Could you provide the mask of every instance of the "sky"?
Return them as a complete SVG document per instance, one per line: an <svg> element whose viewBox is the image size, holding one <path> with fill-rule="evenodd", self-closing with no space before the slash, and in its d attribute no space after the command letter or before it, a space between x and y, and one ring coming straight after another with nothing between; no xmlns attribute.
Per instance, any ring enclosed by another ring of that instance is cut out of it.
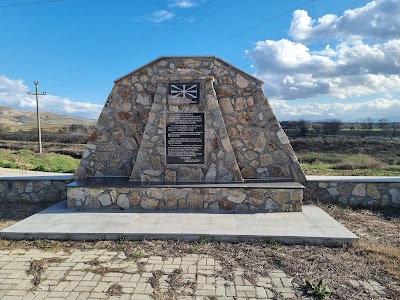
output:
<svg viewBox="0 0 400 300"><path fill-rule="evenodd" d="M26 110L36 110L35 97L26 95L28 91L35 92L33 81L39 81L39 91L48 94L39 98L41 110L57 113L97 119L116 79L161 56L186 55L210 55L217 56L264 81L263 89L277 117L280 121L303 119L314 121L337 118L345 122L360 121L370 117L377 121L381 119L400 122L400 33L400 0L378 0L374 1L352 0L284 0L276 1L254 0L10 0L0 0L0 105Z"/></svg>

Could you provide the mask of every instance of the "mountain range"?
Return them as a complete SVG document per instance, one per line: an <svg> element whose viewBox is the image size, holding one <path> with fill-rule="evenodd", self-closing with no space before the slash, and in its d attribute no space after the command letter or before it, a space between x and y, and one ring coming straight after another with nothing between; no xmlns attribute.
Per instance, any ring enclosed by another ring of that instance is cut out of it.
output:
<svg viewBox="0 0 400 300"><path fill-rule="evenodd" d="M34 125L37 121L36 112L30 111L19 110L12 108L4 106L0 106L0 124L3 124L7 126L13 126ZM72 116L56 114L48 112L40 112L40 116L41 124L46 125L58 125L81 124L88 125L95 124L96 120Z"/></svg>

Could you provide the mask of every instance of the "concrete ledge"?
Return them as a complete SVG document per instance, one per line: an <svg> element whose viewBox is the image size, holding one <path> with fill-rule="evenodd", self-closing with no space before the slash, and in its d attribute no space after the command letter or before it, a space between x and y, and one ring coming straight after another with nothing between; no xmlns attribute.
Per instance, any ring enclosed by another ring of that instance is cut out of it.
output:
<svg viewBox="0 0 400 300"><path fill-rule="evenodd" d="M280 179L280 178L268 180L248 180L244 182L169 182L147 181L130 181L128 177L103 177L99 178L93 177L88 178L69 183L66 187L70 188L78 187L83 188L129 188L133 189L138 188L264 188L269 189L273 188L278 189L304 189L304 187L301 183L286 179Z"/></svg>
<svg viewBox="0 0 400 300"><path fill-rule="evenodd" d="M294 244L335 245L342 243L351 243L359 238L319 208L315 206L304 206L302 212L269 214L265 213L212 213L204 212L200 213L190 212L143 212L121 211L79 211L72 209L67 209L65 200L58 204L0 231L0 237L10 239L38 239L79 240L92 241L105 239L110 240L116 240L122 237L131 240L154 239L180 239L192 241L198 240L200 236L205 236L211 241L229 241L233 242L272 239L283 243Z"/></svg>
<svg viewBox="0 0 400 300"><path fill-rule="evenodd" d="M8 180L15 181L39 181L46 180L55 181L59 180L64 181L71 181L73 176L73 174L67 173L66 174L54 175L55 174L43 175L0 175L0 181L10 181Z"/></svg>
<svg viewBox="0 0 400 300"><path fill-rule="evenodd" d="M381 183L400 182L400 177L394 176L339 176L321 176L310 175L306 176L307 181L312 182L363 182L368 183L366 182L375 183Z"/></svg>

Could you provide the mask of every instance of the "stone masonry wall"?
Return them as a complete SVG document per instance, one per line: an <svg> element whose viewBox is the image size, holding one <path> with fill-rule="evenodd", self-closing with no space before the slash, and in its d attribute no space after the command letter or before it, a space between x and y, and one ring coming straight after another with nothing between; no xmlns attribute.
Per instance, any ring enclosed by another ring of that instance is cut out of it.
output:
<svg viewBox="0 0 400 300"><path fill-rule="evenodd" d="M154 100L159 79L168 77L173 73L180 73L179 80L190 81L195 73L199 76L210 76L215 78L214 87L220 109L242 178L261 178L278 177L291 178L300 182L305 182L305 177L300 167L289 141L274 114L262 90L263 82L216 57L162 57L117 80L106 102L84 153L80 164L75 173L74 178L113 176L130 176L138 153L151 108Z"/></svg>
<svg viewBox="0 0 400 300"><path fill-rule="evenodd" d="M79 209L125 209L148 210L181 210L200 211L204 210L213 211L244 211L287 212L301 211L302 205L301 200L303 196L303 188L270 189L256 188L221 188L199 187L174 187L162 188L158 187L150 188L102 188L68 187L68 207Z"/></svg>
<svg viewBox="0 0 400 300"><path fill-rule="evenodd" d="M311 199L315 201L319 201L353 207L378 208L400 208L400 180L396 182L382 182L382 177L377 180L371 179L368 181L353 181L311 180L307 182L304 192L304 200ZM0 178L0 202L57 202L66 199L67 190L66 185L71 182L72 178L67 178L65 175L63 179L58 179L53 177L45 179L41 178L31 178L27 179L17 178ZM175 201L167 197L169 200L159 205L171 208L179 205L179 196ZM265 203L260 203L249 205L249 210L260 205L265 208ZM157 199L161 189L153 189L156 196L148 199ZM248 203L256 203L256 197L253 197ZM235 202L225 199L233 203L225 202L225 204L235 206ZM114 205L118 205L116 199L110 198ZM172 190L164 190L171 195ZM225 201L220 201L223 207ZM120 199L120 203L127 203ZM149 205L156 205L151 203L151 200ZM186 202L187 205L192 202ZM107 198L104 201L108 202ZM146 205L144 200L143 205ZM129 197L129 204L131 200Z"/></svg>
<svg viewBox="0 0 400 300"><path fill-rule="evenodd" d="M213 87L213 77L199 78L192 74L195 81L200 83L201 99L199 105L172 104L171 100L178 101L175 99L170 99L166 101L168 97L167 91L168 85L162 82L158 83L157 92L149 117L137 157L136 162L135 160L131 180L152 181L179 181L183 182L196 181L217 181L221 182L225 181L243 181L224 123ZM165 111L174 112L201 112L205 113L205 163L200 165L167 165L163 163L165 160Z"/></svg>
<svg viewBox="0 0 400 300"><path fill-rule="evenodd" d="M0 179L0 202L57 202L66 199L67 192L66 185L72 181L72 175L70 179L60 179L52 178L44 179L24 178L11 179L13 178Z"/></svg>
<svg viewBox="0 0 400 300"><path fill-rule="evenodd" d="M314 201L318 201L352 207L375 208L400 208L400 181L396 182L385 182L375 181L372 179L364 182L356 181L324 181L323 179L316 181L307 181L304 197L305 200L310 199Z"/></svg>

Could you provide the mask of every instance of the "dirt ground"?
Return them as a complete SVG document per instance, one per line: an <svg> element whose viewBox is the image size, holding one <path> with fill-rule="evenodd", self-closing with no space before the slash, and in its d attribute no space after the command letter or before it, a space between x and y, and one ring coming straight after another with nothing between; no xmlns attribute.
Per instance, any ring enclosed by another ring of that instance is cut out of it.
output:
<svg viewBox="0 0 400 300"><path fill-rule="evenodd" d="M226 243L208 242L205 237L195 243L176 240L172 241L128 241L122 240L115 242L106 241L88 242L52 241L48 240L16 241L0 240L0 250L13 248L18 249L30 249L35 248L55 252L59 250L70 251L77 249L104 249L124 252L127 257L135 257L139 253L143 256L159 255L166 258L183 256L190 253L207 254L222 262L223 270L217 275L229 280L233 275L233 270L237 267L243 267L250 282L259 276L265 275L270 269L283 269L300 288L297 292L298 299L311 299L302 288L307 280L315 283L322 279L323 285L329 287L333 292L329 299L400 299L400 209L387 211L351 210L333 206L320 205L324 210L356 234L361 237L360 241L350 245L338 245L332 248L320 246L298 245L285 245L271 241L248 243ZM0 230L50 205L45 203L38 204L0 203ZM377 282L384 288L385 296L374 294L361 283Z"/></svg>

